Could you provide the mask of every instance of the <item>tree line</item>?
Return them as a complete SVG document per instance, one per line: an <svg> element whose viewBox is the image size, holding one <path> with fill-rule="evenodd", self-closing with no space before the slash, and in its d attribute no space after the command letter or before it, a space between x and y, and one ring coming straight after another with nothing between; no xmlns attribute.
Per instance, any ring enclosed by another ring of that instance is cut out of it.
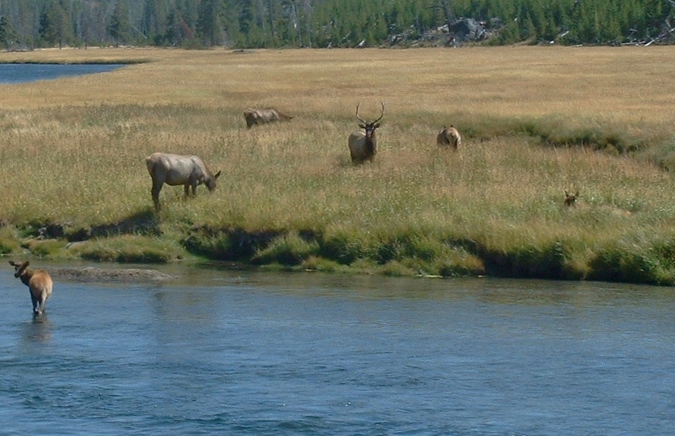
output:
<svg viewBox="0 0 675 436"><path fill-rule="evenodd" d="M380 46L395 43L412 45L434 34L444 34L447 42L453 39L447 27L461 18L470 18L481 24L489 36L486 43L497 44L556 42L564 44L578 44L669 43L673 41L675 0L315 0L0 0L0 41L6 50L72 46L146 45L192 48L223 46L238 48Z"/></svg>

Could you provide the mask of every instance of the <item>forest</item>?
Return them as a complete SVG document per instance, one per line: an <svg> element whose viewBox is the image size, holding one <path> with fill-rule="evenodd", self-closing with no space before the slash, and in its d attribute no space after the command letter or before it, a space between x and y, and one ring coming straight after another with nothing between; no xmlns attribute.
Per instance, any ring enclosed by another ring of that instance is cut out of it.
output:
<svg viewBox="0 0 675 436"><path fill-rule="evenodd" d="M337 47L455 45L470 42L497 45L523 43L577 45L666 44L673 43L675 0L325 0L0 0L0 42L5 50L26 50L51 47L123 46L146 46L200 48L219 46L237 48L307 47L312 48ZM469 33L456 23L469 22L479 31Z"/></svg>

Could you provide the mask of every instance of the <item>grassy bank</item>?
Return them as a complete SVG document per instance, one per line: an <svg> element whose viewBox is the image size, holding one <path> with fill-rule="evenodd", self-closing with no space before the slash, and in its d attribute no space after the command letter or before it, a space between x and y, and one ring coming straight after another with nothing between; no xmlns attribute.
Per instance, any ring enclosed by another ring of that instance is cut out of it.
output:
<svg viewBox="0 0 675 436"><path fill-rule="evenodd" d="M38 256L126 262L163 262L204 258L292 269L373 272L395 275L478 275L607 280L671 285L675 283L675 250L673 177L675 69L671 47L589 48L510 47L473 49L264 51L253 52L105 49L0 53L0 62L80 62L87 59L142 62L111 73L22 85L0 86L0 157L4 167L0 175L0 252L15 256L27 250ZM223 170L217 191L209 195L202 186L196 199L182 200L182 188L164 187L160 197L165 208L156 216L152 211L150 180L142 159L156 150L201 156L214 171ZM376 162L356 167L349 162L347 135L358 127L353 110L360 101L364 118L378 116L380 100L386 105ZM296 117L290 122L246 130L242 112L248 106L273 106ZM464 146L457 154L436 148L436 130L452 123L464 134ZM563 190L581 191L576 208L563 207Z"/></svg>

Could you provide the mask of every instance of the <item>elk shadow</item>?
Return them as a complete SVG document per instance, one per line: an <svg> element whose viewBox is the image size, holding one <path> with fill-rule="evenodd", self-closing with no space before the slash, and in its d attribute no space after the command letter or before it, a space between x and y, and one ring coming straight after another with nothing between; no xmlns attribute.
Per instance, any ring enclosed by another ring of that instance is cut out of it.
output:
<svg viewBox="0 0 675 436"><path fill-rule="evenodd" d="M159 219L151 208L147 208L116 222L98 225L87 228L82 228L68 234L61 228L62 236L66 237L70 243L85 241L94 238L116 236L129 234L149 236L156 236L160 235L159 224ZM53 235L55 238L59 235Z"/></svg>

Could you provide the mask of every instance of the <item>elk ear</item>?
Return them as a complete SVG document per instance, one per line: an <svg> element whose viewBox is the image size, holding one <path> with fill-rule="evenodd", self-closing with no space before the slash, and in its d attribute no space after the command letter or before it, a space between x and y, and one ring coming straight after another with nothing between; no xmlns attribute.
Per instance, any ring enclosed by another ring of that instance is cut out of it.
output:
<svg viewBox="0 0 675 436"><path fill-rule="evenodd" d="M569 195L568 191L566 190L564 190L564 193L567 198Z"/></svg>
<svg viewBox="0 0 675 436"><path fill-rule="evenodd" d="M216 179L221 175L221 170L219 170L214 176L215 180Z"/></svg>
<svg viewBox="0 0 675 436"><path fill-rule="evenodd" d="M17 265L14 261L10 260L9 263L10 265L15 266Z"/></svg>
<svg viewBox="0 0 675 436"><path fill-rule="evenodd" d="M579 195L579 190L577 190L575 194L575 197L578 197Z"/></svg>
<svg viewBox="0 0 675 436"><path fill-rule="evenodd" d="M379 128L381 124L380 123L376 123L373 127L375 128Z"/></svg>
<svg viewBox="0 0 675 436"><path fill-rule="evenodd" d="M364 124L359 124L359 127L363 129L366 129L366 125Z"/></svg>

